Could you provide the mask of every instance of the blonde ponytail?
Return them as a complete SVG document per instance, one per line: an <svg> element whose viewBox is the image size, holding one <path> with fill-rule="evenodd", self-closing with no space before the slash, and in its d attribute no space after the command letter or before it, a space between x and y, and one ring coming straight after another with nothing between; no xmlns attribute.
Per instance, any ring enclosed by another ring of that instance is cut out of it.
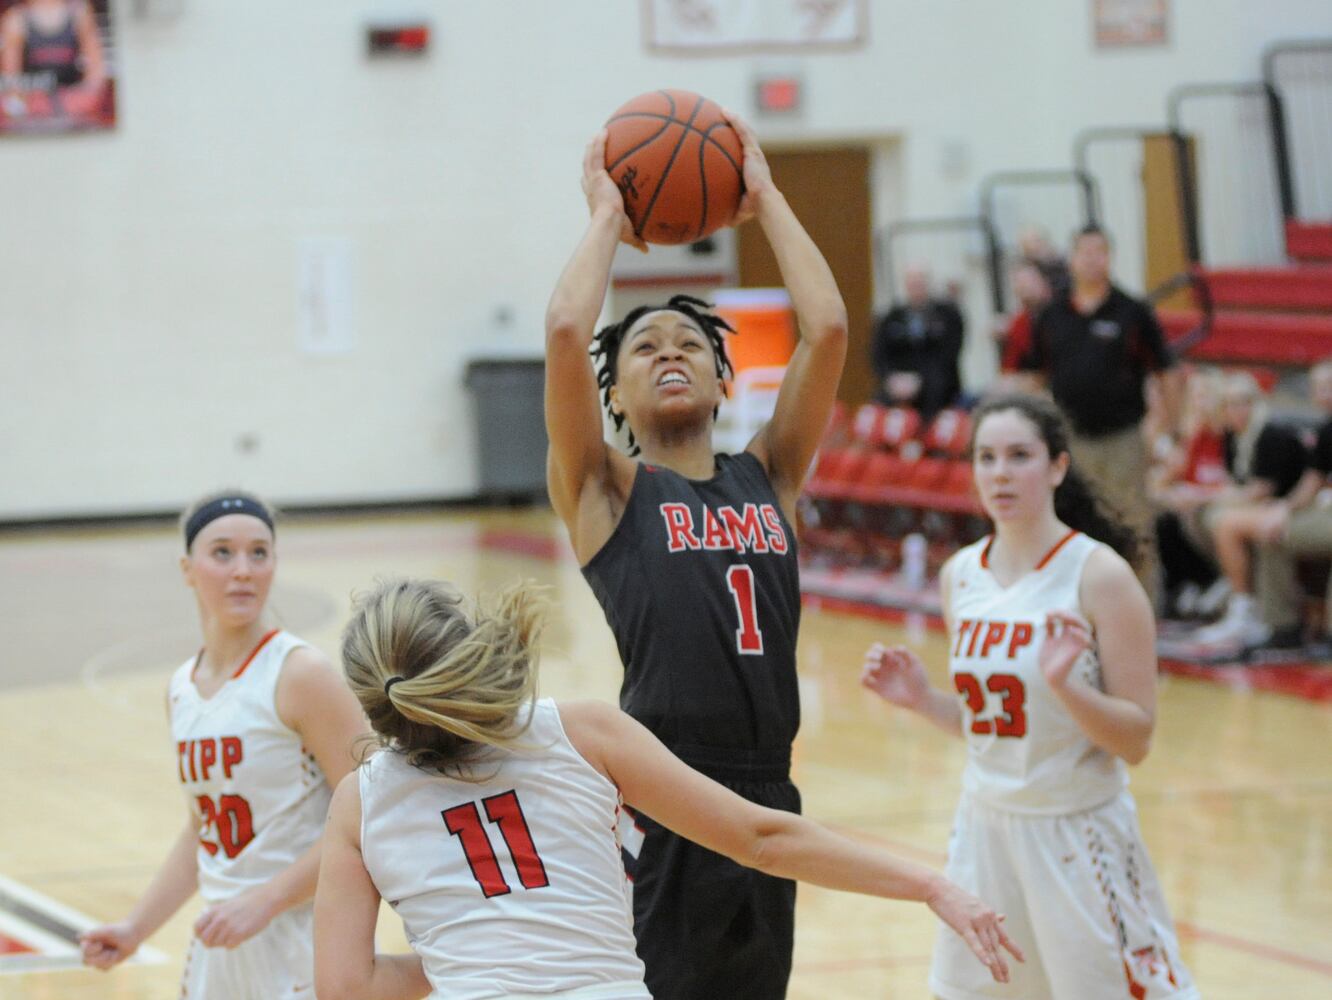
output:
<svg viewBox="0 0 1332 1000"><path fill-rule="evenodd" d="M385 582L358 601L344 633L342 655L346 675L382 745L407 754L414 765L453 772L484 747L516 747L530 723L530 707L536 696L536 659L544 602L537 588L527 582L514 585L496 595L489 607L474 606L470 619L462 597L450 588L434 582L405 579Z"/></svg>

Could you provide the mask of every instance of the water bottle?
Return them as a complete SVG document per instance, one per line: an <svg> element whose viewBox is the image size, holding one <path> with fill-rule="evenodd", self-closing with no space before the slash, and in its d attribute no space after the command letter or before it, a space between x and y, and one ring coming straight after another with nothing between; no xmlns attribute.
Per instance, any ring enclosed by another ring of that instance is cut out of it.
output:
<svg viewBox="0 0 1332 1000"><path fill-rule="evenodd" d="M911 533L904 538L902 544L902 580L906 587L914 591L924 590L927 570L926 562L927 544L925 537L919 533Z"/></svg>

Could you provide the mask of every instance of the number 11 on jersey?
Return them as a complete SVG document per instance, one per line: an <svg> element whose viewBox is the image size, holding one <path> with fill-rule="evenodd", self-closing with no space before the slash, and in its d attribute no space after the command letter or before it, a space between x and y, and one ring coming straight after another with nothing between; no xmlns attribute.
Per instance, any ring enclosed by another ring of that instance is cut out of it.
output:
<svg viewBox="0 0 1332 1000"><path fill-rule="evenodd" d="M469 802L443 811L442 816L450 833L458 837L472 873L486 898L508 894L512 890L505 879L476 802ZM531 890L548 886L549 882L544 865L538 854L516 793L512 790L482 800L488 820L499 828L523 888Z"/></svg>

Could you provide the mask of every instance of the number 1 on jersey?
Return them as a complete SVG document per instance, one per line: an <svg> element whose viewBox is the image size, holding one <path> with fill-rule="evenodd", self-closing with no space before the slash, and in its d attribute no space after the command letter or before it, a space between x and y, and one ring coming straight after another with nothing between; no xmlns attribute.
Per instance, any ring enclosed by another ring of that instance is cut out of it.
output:
<svg viewBox="0 0 1332 1000"><path fill-rule="evenodd" d="M727 572L727 583L736 605L740 624L735 633L739 652L746 655L761 655L763 651L763 637L757 623L756 597L753 571L751 567L746 565L732 565Z"/></svg>
<svg viewBox="0 0 1332 1000"><path fill-rule="evenodd" d="M508 894L511 890L504 876L484 825L476 802L469 802L441 812L450 833L458 837L471 871L486 898ZM550 885L544 866L537 852L515 791L511 790L482 800L488 821L498 826L524 889L535 889Z"/></svg>

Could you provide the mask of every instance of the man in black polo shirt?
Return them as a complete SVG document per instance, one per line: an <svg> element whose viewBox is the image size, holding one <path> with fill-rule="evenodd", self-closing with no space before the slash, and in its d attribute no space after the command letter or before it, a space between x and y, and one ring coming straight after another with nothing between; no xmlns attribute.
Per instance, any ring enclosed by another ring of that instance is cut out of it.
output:
<svg viewBox="0 0 1332 1000"><path fill-rule="evenodd" d="M1136 568L1150 595L1156 593L1156 560L1147 487L1149 455L1140 424L1147 411L1145 384L1148 377L1160 377L1168 427L1178 428L1180 383L1162 330L1150 306L1127 295L1110 282L1110 240L1098 227L1088 226L1075 236L1069 263L1073 287L1050 303L1033 325L1031 345L1018 368L1043 375L1053 396L1073 427L1072 453L1079 468L1096 486L1099 493L1139 534L1141 552Z"/></svg>
<svg viewBox="0 0 1332 1000"><path fill-rule="evenodd" d="M879 384L875 399L889 406L904 405L915 407L927 422L939 411L955 403L961 391L959 361L964 341L964 319L954 302L932 296L929 271L915 264L904 273L905 301L897 304L877 322L872 336L871 359Z"/></svg>

